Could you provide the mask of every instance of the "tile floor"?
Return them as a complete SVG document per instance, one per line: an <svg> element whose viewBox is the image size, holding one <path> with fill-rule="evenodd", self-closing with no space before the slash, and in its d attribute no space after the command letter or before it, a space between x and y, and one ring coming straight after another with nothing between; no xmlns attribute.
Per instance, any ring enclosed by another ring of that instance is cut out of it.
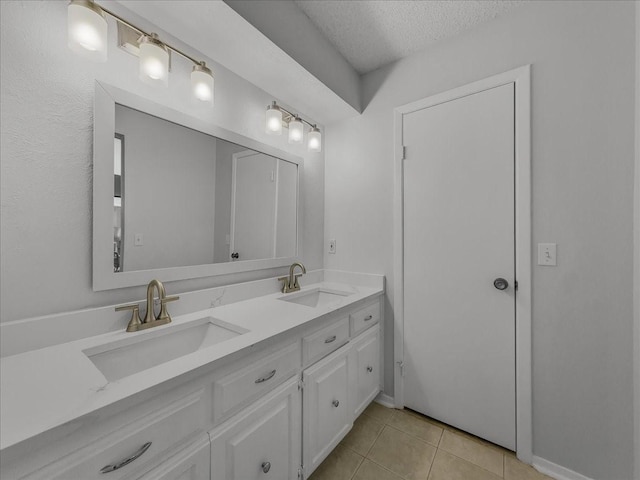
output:
<svg viewBox="0 0 640 480"><path fill-rule="evenodd" d="M352 430L311 476L310 480L516 480L548 480L551 479L517 460L514 453L449 426L408 410L389 409L373 402L355 422Z"/></svg>

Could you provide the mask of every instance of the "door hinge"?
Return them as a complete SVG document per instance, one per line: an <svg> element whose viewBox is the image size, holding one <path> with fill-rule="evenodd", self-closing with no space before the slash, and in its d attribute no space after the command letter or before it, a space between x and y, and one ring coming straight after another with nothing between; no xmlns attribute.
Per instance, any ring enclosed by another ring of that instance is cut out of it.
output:
<svg viewBox="0 0 640 480"><path fill-rule="evenodd" d="M399 361L395 363L397 363L400 369L400 373L401 377L404 377L405 375L405 370L404 368L405 366L403 361Z"/></svg>
<svg viewBox="0 0 640 480"><path fill-rule="evenodd" d="M402 148L402 159L405 160L406 160L406 146L403 145Z"/></svg>
<svg viewBox="0 0 640 480"><path fill-rule="evenodd" d="M516 279L514 282L514 288L517 292L518 288L518 282Z"/></svg>
<svg viewBox="0 0 640 480"><path fill-rule="evenodd" d="M304 480L304 465L300 465L300 467L298 469L298 477L300 480Z"/></svg>
<svg viewBox="0 0 640 480"><path fill-rule="evenodd" d="M302 376L301 375L298 381L298 390L303 390L305 386L305 382Z"/></svg>

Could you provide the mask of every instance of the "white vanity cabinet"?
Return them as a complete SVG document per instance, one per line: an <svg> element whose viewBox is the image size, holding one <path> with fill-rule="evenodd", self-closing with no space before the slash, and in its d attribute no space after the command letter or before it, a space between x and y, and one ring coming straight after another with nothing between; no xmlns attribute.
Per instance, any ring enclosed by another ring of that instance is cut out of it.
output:
<svg viewBox="0 0 640 480"><path fill-rule="evenodd" d="M286 332L232 353L213 364L177 377L170 382L147 389L2 451L0 477L4 480L73 480L250 480L254 479L305 480L311 474L351 429L355 419L381 390L381 297L377 296L319 317Z"/></svg>
<svg viewBox="0 0 640 480"><path fill-rule="evenodd" d="M350 389L349 382L350 378L351 358L349 352L352 345L348 344L329 356L303 371L304 392L303 397L303 443L304 447L303 464L307 474L311 473L326 457L348 432L352 425L353 417L350 413Z"/></svg>
<svg viewBox="0 0 640 480"><path fill-rule="evenodd" d="M353 376L350 383L355 391L353 395L352 412L354 418L358 417L377 395L381 390L380 347L380 328L377 326L364 332L352 342L351 352L353 369L352 367Z"/></svg>
<svg viewBox="0 0 640 480"><path fill-rule="evenodd" d="M211 442L211 480L227 480L231 479L246 480L262 479L293 480L297 479L300 466L301 452L300 434L301 430L301 395L298 378L294 377L251 406L210 432Z"/></svg>

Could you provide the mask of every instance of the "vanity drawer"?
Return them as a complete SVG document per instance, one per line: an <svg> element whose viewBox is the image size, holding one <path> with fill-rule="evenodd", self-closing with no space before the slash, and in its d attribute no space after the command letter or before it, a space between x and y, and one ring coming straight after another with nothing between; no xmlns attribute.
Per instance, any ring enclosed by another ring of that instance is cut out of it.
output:
<svg viewBox="0 0 640 480"><path fill-rule="evenodd" d="M338 348L348 341L349 335L349 320L347 316L332 324L308 336L304 337L302 346L303 350L303 363L305 366L320 359Z"/></svg>
<svg viewBox="0 0 640 480"><path fill-rule="evenodd" d="M118 480L139 475L163 460L177 449L204 432L202 419L205 413L203 397L205 390L201 389L162 408L150 413L141 414L138 420L89 444L85 447L58 461L28 478L42 478L60 480L78 479L89 480ZM108 421L104 423L105 430L109 429ZM135 408L144 412L144 406Z"/></svg>
<svg viewBox="0 0 640 480"><path fill-rule="evenodd" d="M295 374L299 371L301 355L299 340L269 355L261 358L247 366L215 381L213 385L213 419L215 423L222 418L255 400Z"/></svg>
<svg viewBox="0 0 640 480"><path fill-rule="evenodd" d="M380 320L380 307L379 302L377 302L360 309L350 315L351 331L352 338L362 331L375 324Z"/></svg>

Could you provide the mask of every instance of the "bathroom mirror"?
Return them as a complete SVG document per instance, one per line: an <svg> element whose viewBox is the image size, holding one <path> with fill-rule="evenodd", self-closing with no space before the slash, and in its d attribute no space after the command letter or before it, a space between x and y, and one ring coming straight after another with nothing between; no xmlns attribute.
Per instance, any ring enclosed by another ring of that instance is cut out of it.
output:
<svg viewBox="0 0 640 480"><path fill-rule="evenodd" d="M93 283L95 291L145 284L155 277L167 281L202 277L283 266L292 263L299 255L300 210L299 205L302 159L111 86L96 82L94 133L94 218Z"/></svg>

